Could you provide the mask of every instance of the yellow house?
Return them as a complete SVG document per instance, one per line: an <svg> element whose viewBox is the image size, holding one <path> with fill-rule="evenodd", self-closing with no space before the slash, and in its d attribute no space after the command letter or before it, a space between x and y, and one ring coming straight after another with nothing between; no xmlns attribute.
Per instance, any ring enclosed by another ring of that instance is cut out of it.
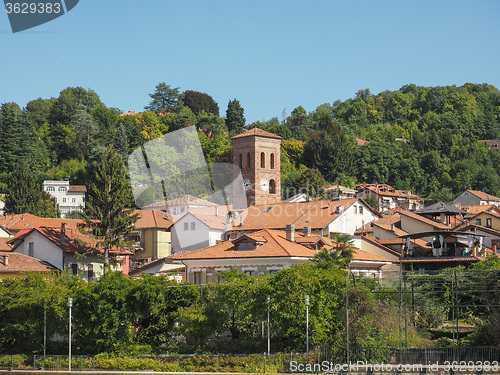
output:
<svg viewBox="0 0 500 375"><path fill-rule="evenodd" d="M132 214L138 214L139 218L135 224L135 229L129 236L129 240L134 242L133 246L134 252L131 259L131 268L137 268L147 263L152 262L167 257L171 255L171 234L170 230L174 223L172 215L156 210L144 210L135 210Z"/></svg>

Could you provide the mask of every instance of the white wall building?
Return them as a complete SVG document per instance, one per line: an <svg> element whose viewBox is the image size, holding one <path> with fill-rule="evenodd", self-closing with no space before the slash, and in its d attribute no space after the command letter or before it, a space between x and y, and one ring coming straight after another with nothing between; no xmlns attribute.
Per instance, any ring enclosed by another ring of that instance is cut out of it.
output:
<svg viewBox="0 0 500 375"><path fill-rule="evenodd" d="M51 196L55 197L61 213L61 217L66 218L70 212L81 212L83 207L85 206L84 200L86 191L86 187L83 185L70 185L68 181L57 181L47 180L43 182L43 191L48 192Z"/></svg>

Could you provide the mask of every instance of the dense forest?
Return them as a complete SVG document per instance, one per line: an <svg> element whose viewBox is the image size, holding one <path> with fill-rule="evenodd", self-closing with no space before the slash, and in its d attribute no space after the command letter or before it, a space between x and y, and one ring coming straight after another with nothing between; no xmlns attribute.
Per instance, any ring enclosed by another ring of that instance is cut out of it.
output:
<svg viewBox="0 0 500 375"><path fill-rule="evenodd" d="M231 137L253 127L258 127L282 136L282 190L286 198L297 187L338 183L352 187L361 182L388 183L399 189L411 189L426 199L449 201L468 188L500 196L500 151L488 148L480 140L500 139L500 90L488 84L467 84L463 86L423 87L409 84L396 91L386 91L373 96L368 89L358 91L353 98L320 105L309 113L300 105L282 119L275 118L246 125L243 108L237 99L230 101L224 114L219 114L219 105L207 94L189 90L183 92L162 82L157 85L144 112L124 115L120 109L107 107L94 90L75 87L64 88L57 98L31 100L23 109L17 103L2 103L0 112L0 193L6 193L11 173L20 165L28 165L39 184L45 179L70 179L72 184L84 184L101 152L107 145L113 145L124 158L137 147L162 134L193 125L198 129L200 141L208 163L231 160Z"/></svg>

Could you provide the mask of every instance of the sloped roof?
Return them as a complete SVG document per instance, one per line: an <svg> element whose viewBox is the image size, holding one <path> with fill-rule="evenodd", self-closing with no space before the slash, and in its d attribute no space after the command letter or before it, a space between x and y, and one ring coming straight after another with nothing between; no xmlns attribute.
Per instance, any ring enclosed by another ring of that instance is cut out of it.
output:
<svg viewBox="0 0 500 375"><path fill-rule="evenodd" d="M25 229L44 227L53 228L61 228L63 223L65 223L67 229L72 229L77 230L78 226L85 224L83 220L77 219L42 218L31 214L8 214L0 217L0 225L11 231L17 231Z"/></svg>
<svg viewBox="0 0 500 375"><path fill-rule="evenodd" d="M28 256L23 254L7 252L0 252L0 257L8 256L8 261L6 266L4 259L0 259L0 274L11 273L34 272L51 272L58 271L58 269L46 262L40 260L36 258Z"/></svg>
<svg viewBox="0 0 500 375"><path fill-rule="evenodd" d="M390 262L392 261L388 259L359 249L355 249L354 253L353 254L353 259L359 261L369 261L386 262Z"/></svg>
<svg viewBox="0 0 500 375"><path fill-rule="evenodd" d="M14 239L10 239L13 245L12 252L32 233L36 231L64 251L70 253L89 253L98 254L96 253L104 254L104 249L97 247L97 242L92 236L81 233L77 230L65 230L65 245L61 244L61 230L59 229L41 227L39 228L34 228ZM131 253L129 251L123 250L114 247L110 249L110 254L118 254L122 255Z"/></svg>
<svg viewBox="0 0 500 375"><path fill-rule="evenodd" d="M172 256L174 260L214 259L239 258L256 258L279 257L299 257L312 258L318 252L304 246L287 240L286 235L283 231L279 231L264 229L245 236L257 242L263 243L250 250L237 250L237 244L241 238L230 241L225 241L215 245L191 252L182 254L176 254Z"/></svg>
<svg viewBox="0 0 500 375"><path fill-rule="evenodd" d="M211 206L213 207L218 205L214 203L201 198L198 198L191 195L185 195L180 197L170 200L166 202L162 201L156 202L143 207L143 209L164 209L168 206L183 205L187 205L187 204L191 205L202 206Z"/></svg>
<svg viewBox="0 0 500 375"><path fill-rule="evenodd" d="M418 214L408 211L400 211L400 215L406 216L419 221L426 224L431 225L436 228L443 229L450 229L447 225L427 218Z"/></svg>
<svg viewBox="0 0 500 375"><path fill-rule="evenodd" d="M87 190L85 185L70 185L67 191L68 193L77 192L86 192Z"/></svg>
<svg viewBox="0 0 500 375"><path fill-rule="evenodd" d="M454 206L452 206L443 202L438 202L434 204L426 207L417 211L416 213L421 214L438 214L443 213L457 215L463 215L467 214L467 212Z"/></svg>
<svg viewBox="0 0 500 375"><path fill-rule="evenodd" d="M134 226L137 230L148 228L162 228L167 229L171 227L174 223L174 219L172 215L168 215L168 217L162 212L158 210L146 209L136 210L132 211L131 215L138 214L139 217Z"/></svg>
<svg viewBox="0 0 500 375"><path fill-rule="evenodd" d="M486 211L495 211L495 214L498 214L500 217L500 208L494 205L471 205L469 206L461 206L460 208L469 213L468 217L469 216L470 216L485 212Z"/></svg>
<svg viewBox="0 0 500 375"><path fill-rule="evenodd" d="M11 246L12 245L8 244L8 241L12 240L12 238L5 237L0 237L0 251L9 251L11 250Z"/></svg>
<svg viewBox="0 0 500 375"><path fill-rule="evenodd" d="M330 200L316 199L310 202L284 202L268 205L255 205L248 207L244 214L243 226L237 226L237 222L233 230L258 230L263 228L276 229L285 229L287 224L294 224L296 230L309 226L313 229L323 229L340 215L336 210L343 205L344 211L357 201L357 198L348 198L350 199Z"/></svg>
<svg viewBox="0 0 500 375"><path fill-rule="evenodd" d="M483 192L482 191L470 190L466 190L470 193L474 195L482 200L487 200L500 201L500 198L494 196Z"/></svg>
<svg viewBox="0 0 500 375"><path fill-rule="evenodd" d="M245 137L250 136L257 136L270 138L281 139L281 137L277 135L268 132L256 127L257 128L253 128L231 138L233 139Z"/></svg>

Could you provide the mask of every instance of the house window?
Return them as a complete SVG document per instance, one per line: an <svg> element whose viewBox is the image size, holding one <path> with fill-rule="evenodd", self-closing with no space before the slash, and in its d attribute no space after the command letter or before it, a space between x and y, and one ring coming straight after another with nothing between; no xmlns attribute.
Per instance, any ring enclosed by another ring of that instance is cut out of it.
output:
<svg viewBox="0 0 500 375"><path fill-rule="evenodd" d="M71 265L72 275L77 275L78 273L78 264L76 263L72 263Z"/></svg>
<svg viewBox="0 0 500 375"><path fill-rule="evenodd" d="M363 207L361 206L359 206L359 214L363 214Z"/></svg>
<svg viewBox="0 0 500 375"><path fill-rule="evenodd" d="M46 191L53 192L51 191L55 191L55 187L52 187L50 186L46 188Z"/></svg>
<svg viewBox="0 0 500 375"><path fill-rule="evenodd" d="M255 271L251 270L248 270L244 271L244 273L250 276L254 277L255 275Z"/></svg>
<svg viewBox="0 0 500 375"><path fill-rule="evenodd" d="M196 230L196 222L191 222L191 230Z"/></svg>
<svg viewBox="0 0 500 375"><path fill-rule="evenodd" d="M481 225L481 219L479 218L477 219L476 220L476 225Z"/></svg>
<svg viewBox="0 0 500 375"><path fill-rule="evenodd" d="M491 228L492 226L492 220L491 218L487 218L486 221L486 227Z"/></svg>
<svg viewBox="0 0 500 375"><path fill-rule="evenodd" d="M261 168L265 168L265 153L263 152L261 152Z"/></svg>
<svg viewBox="0 0 500 375"><path fill-rule="evenodd" d="M251 157L250 153L247 153L247 168L250 168L251 166Z"/></svg>
<svg viewBox="0 0 500 375"><path fill-rule="evenodd" d="M196 272L193 272L194 284L201 285L202 283L201 277L202 275L200 271Z"/></svg>
<svg viewBox="0 0 500 375"><path fill-rule="evenodd" d="M59 187L58 190L60 192L65 192L67 189L64 187Z"/></svg>
<svg viewBox="0 0 500 375"><path fill-rule="evenodd" d="M275 160L274 159L274 153L271 153L270 158L270 168L273 169L274 169Z"/></svg>
<svg viewBox="0 0 500 375"><path fill-rule="evenodd" d="M94 277L94 270L92 262L87 265L87 278L88 280L92 280Z"/></svg>
<svg viewBox="0 0 500 375"><path fill-rule="evenodd" d="M72 203L75 203L76 202L76 198L72 198Z"/></svg>
<svg viewBox="0 0 500 375"><path fill-rule="evenodd" d="M269 190L270 194L275 194L276 192L276 184L274 179L271 179L269 183Z"/></svg>
<svg viewBox="0 0 500 375"><path fill-rule="evenodd" d="M66 203L66 198L63 198L62 201L64 203Z"/></svg>
<svg viewBox="0 0 500 375"><path fill-rule="evenodd" d="M32 257L34 256L34 244L33 242L29 242L29 247L28 252L29 250L29 256Z"/></svg>
<svg viewBox="0 0 500 375"><path fill-rule="evenodd" d="M190 223L186 222L184 224L184 231L190 230L189 229L189 224Z"/></svg>
<svg viewBox="0 0 500 375"><path fill-rule="evenodd" d="M357 214L357 206L354 206L354 214Z"/></svg>
<svg viewBox="0 0 500 375"><path fill-rule="evenodd" d="M253 250L255 248L253 243L248 241L243 241L245 242L240 242L238 246L238 250Z"/></svg>
<svg viewBox="0 0 500 375"><path fill-rule="evenodd" d="M243 166L243 155L241 154L239 154L239 166L241 170Z"/></svg>

